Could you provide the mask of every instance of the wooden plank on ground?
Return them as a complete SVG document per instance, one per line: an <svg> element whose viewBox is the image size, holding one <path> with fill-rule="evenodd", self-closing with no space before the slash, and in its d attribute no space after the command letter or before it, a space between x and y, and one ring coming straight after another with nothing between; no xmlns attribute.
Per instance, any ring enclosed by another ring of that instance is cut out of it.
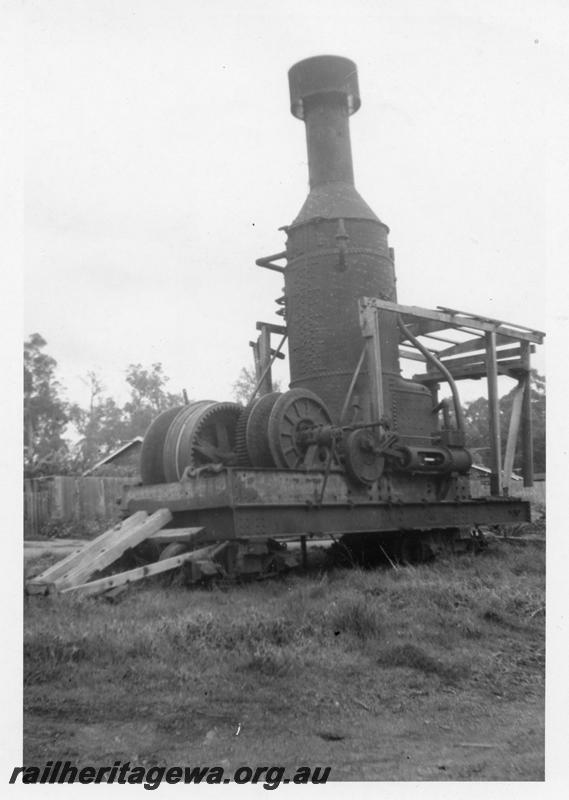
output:
<svg viewBox="0 0 569 800"><path fill-rule="evenodd" d="M49 549L55 553L61 550L66 550L70 549L77 550L88 544L90 540L86 539L67 539L59 538L57 539L40 539L34 540L28 539L24 540L24 550L29 549Z"/></svg>
<svg viewBox="0 0 569 800"><path fill-rule="evenodd" d="M205 527L188 527L184 528L161 529L149 537L151 541L159 544L180 543L197 543L205 531Z"/></svg>
<svg viewBox="0 0 569 800"><path fill-rule="evenodd" d="M148 515L143 510L132 515L124 521L112 527L96 538L86 543L72 553L27 582L26 589L29 593L47 593L49 585L53 584L66 573L92 557L104 546L115 537L119 535L144 521Z"/></svg>
<svg viewBox="0 0 569 800"><path fill-rule="evenodd" d="M78 551L78 544L72 543L66 546L60 546L54 547L48 542L34 542L32 546L28 545L24 547L24 559L34 559L44 555L50 555L55 556L60 559Z"/></svg>
<svg viewBox="0 0 569 800"><path fill-rule="evenodd" d="M193 552L186 553L147 565L129 570L118 574L86 583L62 589L62 595L71 592L76 594L93 596L142 579L174 569L185 563L206 558L216 549L213 545Z"/></svg>
<svg viewBox="0 0 569 800"><path fill-rule="evenodd" d="M158 510L146 520L137 525L131 526L124 530L119 531L117 536L106 541L97 549L90 553L89 559L84 559L75 567L59 577L55 583L58 590L80 584L89 578L93 573L104 569L120 557L126 550L134 547L139 544L172 520L172 513L167 509L163 508Z"/></svg>

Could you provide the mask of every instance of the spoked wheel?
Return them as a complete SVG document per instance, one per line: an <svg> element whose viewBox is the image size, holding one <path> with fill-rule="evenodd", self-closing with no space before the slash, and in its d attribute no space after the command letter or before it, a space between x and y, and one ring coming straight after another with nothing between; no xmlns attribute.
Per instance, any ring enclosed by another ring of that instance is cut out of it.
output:
<svg viewBox="0 0 569 800"><path fill-rule="evenodd" d="M306 389L298 388L282 394L273 405L268 422L268 438L270 451L276 466L282 469L294 469L302 466L307 452L307 448L303 440L302 434L318 426L331 425L332 421L324 403L317 395ZM324 467L328 457L328 450L323 447L317 449L315 463Z"/></svg>

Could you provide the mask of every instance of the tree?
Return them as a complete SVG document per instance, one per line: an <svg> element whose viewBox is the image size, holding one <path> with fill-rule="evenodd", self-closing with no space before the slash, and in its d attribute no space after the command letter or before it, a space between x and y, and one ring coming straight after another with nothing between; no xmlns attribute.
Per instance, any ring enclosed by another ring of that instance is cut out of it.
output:
<svg viewBox="0 0 569 800"><path fill-rule="evenodd" d="M61 387L55 376L57 361L43 351L47 343L40 334L34 333L24 342L24 469L27 476L61 473L67 469L68 446L63 437L69 418L68 405L60 396Z"/></svg>
<svg viewBox="0 0 569 800"><path fill-rule="evenodd" d="M104 395L104 387L97 375L91 371L86 377L90 388L90 399L89 406L86 410L77 404L71 407L71 418L81 436L80 441L75 445L74 462L74 470L83 472L124 444L139 436L143 436L153 420L161 411L184 403L182 396L168 392L165 387L169 379L164 373L161 363L155 363L148 369L139 364L130 364L126 371L126 380L130 388L130 398L123 407L119 406L113 398Z"/></svg>
<svg viewBox="0 0 569 800"><path fill-rule="evenodd" d="M475 452L475 462L483 463L487 461L489 450L489 422L488 401L482 397L465 405L465 415L467 446ZM545 472L545 418L546 396L545 390L546 384L545 377L532 370L530 380L534 461L534 470L538 472ZM515 387L499 400L501 442L504 451L506 443ZM521 447L519 437L514 464L514 470L522 467Z"/></svg>
<svg viewBox="0 0 569 800"><path fill-rule="evenodd" d="M140 364L130 364L126 372L126 379L131 389L131 399L124 405L125 425L125 436L126 440L143 435L155 417L161 412L171 407L186 404L182 394L168 392L166 388L169 379L163 372L162 363L153 363L150 369L146 369Z"/></svg>
<svg viewBox="0 0 569 800"><path fill-rule="evenodd" d="M258 382L254 368L243 366L237 378L232 387L234 399L238 402L247 405L251 399ZM273 391L281 391L280 382L273 380Z"/></svg>
<svg viewBox="0 0 569 800"><path fill-rule="evenodd" d="M75 471L83 472L113 451L126 438L126 424L124 411L116 403L112 398L103 396L104 387L97 375L93 372L88 372L87 381L90 388L90 400L88 409L84 409L76 403L70 407L70 418L82 438L75 444L74 451L73 466Z"/></svg>
<svg viewBox="0 0 569 800"><path fill-rule="evenodd" d="M234 399L238 402L247 405L250 400L257 383L257 380L253 369L243 366L232 388Z"/></svg>

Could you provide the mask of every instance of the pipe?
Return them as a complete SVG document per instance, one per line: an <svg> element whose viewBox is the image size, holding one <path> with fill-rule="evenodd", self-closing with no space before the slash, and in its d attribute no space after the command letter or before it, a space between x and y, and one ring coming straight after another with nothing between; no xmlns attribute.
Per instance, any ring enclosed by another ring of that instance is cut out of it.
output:
<svg viewBox="0 0 569 800"><path fill-rule="evenodd" d="M457 425L457 429L463 433L465 432L465 427L464 416L460 401L456 384L449 370L413 335L404 323L402 317L398 314L396 319L401 330L405 335L426 358L431 363L443 374L450 387L452 395Z"/></svg>
<svg viewBox="0 0 569 800"><path fill-rule="evenodd" d="M342 423L349 406L349 402L352 396L355 385L360 373L367 350L365 343L362 351L348 389L340 415L340 426Z"/></svg>
<svg viewBox="0 0 569 800"><path fill-rule="evenodd" d="M253 392L248 402L250 404L254 399L266 376L269 372L272 366L280 352L287 338L287 334L285 333L282 338L276 350L272 354L271 358L269 362L266 366L258 380Z"/></svg>

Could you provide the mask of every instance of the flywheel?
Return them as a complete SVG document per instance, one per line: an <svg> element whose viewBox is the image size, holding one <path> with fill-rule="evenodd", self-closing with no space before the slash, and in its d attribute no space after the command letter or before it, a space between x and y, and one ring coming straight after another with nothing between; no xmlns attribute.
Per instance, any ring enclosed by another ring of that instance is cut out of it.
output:
<svg viewBox="0 0 569 800"><path fill-rule="evenodd" d="M323 401L309 389L295 388L280 395L272 407L268 423L268 439L269 447L275 466L282 469L297 469L304 465L307 448L303 434L321 426L330 426L332 422L330 415ZM313 446L316 450L315 457L311 461L311 465L324 467L329 455L328 448Z"/></svg>
<svg viewBox="0 0 569 800"><path fill-rule="evenodd" d="M171 424L166 437L164 448L164 471L167 482L179 481L187 467L196 468L210 464L218 464L231 465L236 463L235 443L237 422L243 408L240 404L227 402L223 403L212 401L200 401L182 409Z"/></svg>
<svg viewBox="0 0 569 800"><path fill-rule="evenodd" d="M369 429L359 429L349 433L345 440L344 447L344 461L347 473L354 482L366 485L372 484L382 476L385 466L385 457L378 448L375 435Z"/></svg>

